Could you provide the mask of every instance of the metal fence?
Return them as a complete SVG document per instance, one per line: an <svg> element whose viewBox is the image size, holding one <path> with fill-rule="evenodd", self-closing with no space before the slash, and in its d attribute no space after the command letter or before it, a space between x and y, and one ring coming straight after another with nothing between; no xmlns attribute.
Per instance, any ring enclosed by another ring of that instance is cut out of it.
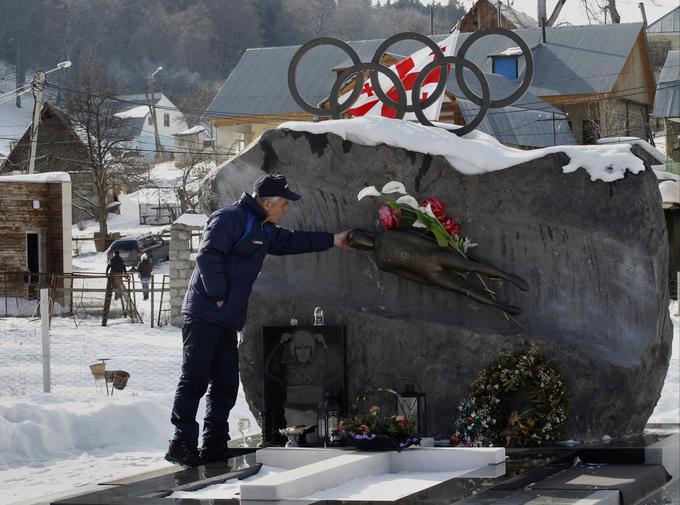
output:
<svg viewBox="0 0 680 505"><path fill-rule="evenodd" d="M139 279L133 274L122 276L124 296L122 300L109 288L110 303L107 312L106 305L108 275L100 273L47 274L43 273L5 272L0 274L0 317L38 317L39 289L45 287L50 288L50 314L54 316L71 317L76 328L85 319L95 319L102 321L123 318L128 318L152 326L164 326L170 323L169 275L156 274L151 277L148 289L144 290Z"/></svg>
<svg viewBox="0 0 680 505"><path fill-rule="evenodd" d="M172 223L178 218L181 213L180 205L172 203L139 203L139 214L140 224L147 225L168 225Z"/></svg>

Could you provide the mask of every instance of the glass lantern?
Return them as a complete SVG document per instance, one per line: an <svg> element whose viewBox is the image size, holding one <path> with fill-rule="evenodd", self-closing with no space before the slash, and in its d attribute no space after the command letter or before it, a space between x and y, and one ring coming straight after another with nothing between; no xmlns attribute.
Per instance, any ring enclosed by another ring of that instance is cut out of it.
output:
<svg viewBox="0 0 680 505"><path fill-rule="evenodd" d="M326 392L323 400L319 403L317 411L317 431L319 443L320 443L325 447L327 444L333 431L337 430L339 425L340 411L340 407L336 397L330 392L330 391Z"/></svg>
<svg viewBox="0 0 680 505"><path fill-rule="evenodd" d="M427 437L426 394L420 391L416 391L414 384L406 384L403 391L398 392L397 401L397 414L408 418L413 427L415 435L419 437Z"/></svg>

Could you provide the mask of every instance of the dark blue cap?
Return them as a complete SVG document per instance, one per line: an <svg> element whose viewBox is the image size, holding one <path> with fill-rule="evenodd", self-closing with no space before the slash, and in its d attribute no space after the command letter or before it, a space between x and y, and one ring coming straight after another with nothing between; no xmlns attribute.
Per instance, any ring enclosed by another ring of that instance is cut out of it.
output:
<svg viewBox="0 0 680 505"><path fill-rule="evenodd" d="M300 199L300 195L290 190L286 179L283 175L277 174L267 174L259 177L253 185L253 197L274 197L281 196L294 201Z"/></svg>

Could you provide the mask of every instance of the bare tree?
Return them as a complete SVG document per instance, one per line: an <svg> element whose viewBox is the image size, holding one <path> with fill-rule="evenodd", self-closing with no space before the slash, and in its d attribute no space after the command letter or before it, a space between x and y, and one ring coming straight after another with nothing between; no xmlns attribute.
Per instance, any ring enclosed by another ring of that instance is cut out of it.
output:
<svg viewBox="0 0 680 505"><path fill-rule="evenodd" d="M121 155L130 137L125 131L121 119L116 116L115 98L118 94L115 84L107 75L94 52L85 59L86 63L77 81L77 88L68 90L65 98L68 117L74 129L85 145L85 158L78 175L84 184L73 184L74 203L99 222L99 233L105 236L108 232L107 223L107 200L113 199L117 189L140 181L147 168L136 162L128 161Z"/></svg>
<svg viewBox="0 0 680 505"><path fill-rule="evenodd" d="M562 9L567 0L558 0L558 1L554 8L552 13L546 21L545 26L553 26L557 20ZM539 22L540 24L540 19Z"/></svg>

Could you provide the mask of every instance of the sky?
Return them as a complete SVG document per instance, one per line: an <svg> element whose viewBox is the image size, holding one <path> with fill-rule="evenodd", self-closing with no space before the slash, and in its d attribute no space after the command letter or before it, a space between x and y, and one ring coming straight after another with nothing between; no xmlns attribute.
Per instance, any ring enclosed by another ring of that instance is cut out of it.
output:
<svg viewBox="0 0 680 505"><path fill-rule="evenodd" d="M581 0L567 0L563 7L557 22L568 22L572 24L588 24L588 19ZM678 5L677 0L643 0L649 25L650 24L669 12ZM617 8L621 17L621 22L629 23L643 21L638 5L640 0L617 0ZM515 9L523 12L535 19L537 18L537 0L509 0L509 4ZM551 14L558 0L547 0L547 16ZM468 9L473 5L474 0L463 0L464 7ZM433 0L438 3L446 4L448 0ZM431 0L420 0L425 4L429 4ZM588 0L595 6L596 0ZM503 0L504 4L508 5L508 0ZM607 3L599 0L600 4Z"/></svg>

